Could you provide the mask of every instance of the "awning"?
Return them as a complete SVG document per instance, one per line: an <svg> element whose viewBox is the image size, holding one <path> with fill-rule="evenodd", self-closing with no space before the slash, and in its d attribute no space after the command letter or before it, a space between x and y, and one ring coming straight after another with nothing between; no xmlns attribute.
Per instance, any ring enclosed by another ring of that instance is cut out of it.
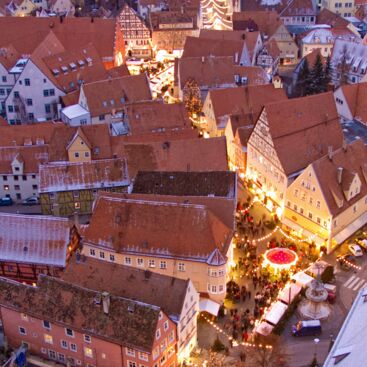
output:
<svg viewBox="0 0 367 367"><path fill-rule="evenodd" d="M264 321L263 321L255 328L255 332L262 335L267 336L271 333L274 327L268 323Z"/></svg>
<svg viewBox="0 0 367 367"><path fill-rule="evenodd" d="M219 304L209 299L200 299L199 306L200 312L202 312L204 311L209 313L217 317L220 306Z"/></svg>
<svg viewBox="0 0 367 367"><path fill-rule="evenodd" d="M295 231L299 232L301 229L302 231L303 236L308 237L312 237L313 241L320 244L324 244L324 243L326 239L323 238L306 229L293 221L285 217L282 220L282 224L286 225L287 226Z"/></svg>
<svg viewBox="0 0 367 367"><path fill-rule="evenodd" d="M302 287L306 287L315 279L304 272L298 272L292 276L292 279L296 281L296 285L297 284Z"/></svg>
<svg viewBox="0 0 367 367"><path fill-rule="evenodd" d="M290 283L280 292L278 296L278 300L281 301L286 304L290 304L294 299L300 292L302 288L302 287L294 283Z"/></svg>
<svg viewBox="0 0 367 367"><path fill-rule="evenodd" d="M335 236L334 237L334 238L338 245L348 238L365 224L367 223L367 212L366 212L349 225Z"/></svg>
<svg viewBox="0 0 367 367"><path fill-rule="evenodd" d="M286 310L287 310L288 306L283 303L279 301L278 301L272 305L270 309L266 314L264 318L265 318L266 321L275 326L279 321L282 317Z"/></svg>

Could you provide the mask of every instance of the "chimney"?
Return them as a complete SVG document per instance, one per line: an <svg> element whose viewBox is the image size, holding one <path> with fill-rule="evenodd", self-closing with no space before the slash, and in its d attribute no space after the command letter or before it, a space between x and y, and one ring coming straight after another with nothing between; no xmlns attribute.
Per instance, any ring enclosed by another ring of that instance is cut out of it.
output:
<svg viewBox="0 0 367 367"><path fill-rule="evenodd" d="M203 55L201 59L202 63L206 62L205 61L205 57Z"/></svg>
<svg viewBox="0 0 367 367"><path fill-rule="evenodd" d="M341 184L342 180L343 167L342 169L342 167L338 167L337 170L337 176L338 184Z"/></svg>
<svg viewBox="0 0 367 367"><path fill-rule="evenodd" d="M239 63L238 62L238 55L239 57L238 52L236 52L235 55L235 64Z"/></svg>
<svg viewBox="0 0 367 367"><path fill-rule="evenodd" d="M108 292L103 292L102 294L103 310L106 315L110 314L109 313L110 301L110 296Z"/></svg>
<svg viewBox="0 0 367 367"><path fill-rule="evenodd" d="M333 149L332 146L328 146L328 156L329 160L332 160L333 153Z"/></svg>

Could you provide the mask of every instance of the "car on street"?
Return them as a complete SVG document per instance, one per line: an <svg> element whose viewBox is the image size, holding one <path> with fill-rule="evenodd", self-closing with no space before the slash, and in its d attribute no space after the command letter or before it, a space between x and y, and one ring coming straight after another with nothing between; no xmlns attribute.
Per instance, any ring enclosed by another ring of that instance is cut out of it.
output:
<svg viewBox="0 0 367 367"><path fill-rule="evenodd" d="M39 205L39 198L35 196L30 196L32 197L29 197L24 200L23 200L22 204L27 206L38 205Z"/></svg>
<svg viewBox="0 0 367 367"><path fill-rule="evenodd" d="M13 203L12 199L9 197L3 197L1 198L0 199L0 206L11 206Z"/></svg>
<svg viewBox="0 0 367 367"><path fill-rule="evenodd" d="M306 321L300 321L296 324L292 326L292 335L295 336L313 336L320 335L322 331L321 324L319 320L308 320Z"/></svg>
<svg viewBox="0 0 367 367"><path fill-rule="evenodd" d="M349 247L348 248L351 253L355 256L358 257L363 256L363 254L362 250L360 246L355 244L351 244L347 246Z"/></svg>

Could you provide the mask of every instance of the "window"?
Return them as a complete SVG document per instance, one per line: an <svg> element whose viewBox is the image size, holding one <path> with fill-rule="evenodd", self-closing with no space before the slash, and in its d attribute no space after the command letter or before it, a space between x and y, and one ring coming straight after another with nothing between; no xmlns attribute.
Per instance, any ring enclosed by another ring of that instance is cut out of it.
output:
<svg viewBox="0 0 367 367"><path fill-rule="evenodd" d="M33 121L34 119L34 114L33 113L29 113L28 116L28 120Z"/></svg>
<svg viewBox="0 0 367 367"><path fill-rule="evenodd" d="M99 121L101 121L105 120L105 115L99 115Z"/></svg>
<svg viewBox="0 0 367 367"><path fill-rule="evenodd" d="M140 258L138 258L137 261L137 265L140 266L144 266L144 259ZM366 199L366 204L367 202L367 197Z"/></svg>
<svg viewBox="0 0 367 367"><path fill-rule="evenodd" d="M22 335L26 335L26 329L23 327L19 327L19 333Z"/></svg>
<svg viewBox="0 0 367 367"><path fill-rule="evenodd" d="M81 119L80 121L80 125L86 125L87 123L87 119Z"/></svg>
<svg viewBox="0 0 367 367"><path fill-rule="evenodd" d="M12 113L13 111L14 113L14 107L12 105L8 105L8 112Z"/></svg>
<svg viewBox="0 0 367 367"><path fill-rule="evenodd" d="M53 340L52 336L48 334L44 334L44 342L48 344L53 344Z"/></svg>
<svg viewBox="0 0 367 367"><path fill-rule="evenodd" d="M185 271L185 264L183 263L178 263L178 270L181 271Z"/></svg>
<svg viewBox="0 0 367 367"><path fill-rule="evenodd" d="M105 257L105 253L104 252L100 252L99 255L100 258L104 259Z"/></svg>
<svg viewBox="0 0 367 367"><path fill-rule="evenodd" d="M52 350L48 350L48 355L50 359L56 360L56 352Z"/></svg>
<svg viewBox="0 0 367 367"><path fill-rule="evenodd" d="M162 353L166 348L167 346L166 340L165 338L161 343L160 348Z"/></svg>
<svg viewBox="0 0 367 367"><path fill-rule="evenodd" d="M33 103L32 99L27 99L26 102L27 106L32 106L33 104Z"/></svg>
<svg viewBox="0 0 367 367"><path fill-rule="evenodd" d="M89 152L85 152L84 155L86 158L90 156L90 153Z"/></svg>
<svg viewBox="0 0 367 367"><path fill-rule="evenodd" d="M316 206L319 210L321 205L321 204L319 200L317 201L316 202Z"/></svg>
<svg viewBox="0 0 367 367"><path fill-rule="evenodd" d="M153 350L153 359L156 359L159 355L159 348L157 348Z"/></svg>
<svg viewBox="0 0 367 367"><path fill-rule="evenodd" d="M21 319L25 321L28 321L28 316L26 314L22 313L21 315Z"/></svg>
<svg viewBox="0 0 367 367"><path fill-rule="evenodd" d="M90 249L89 251L91 256L95 256L95 249Z"/></svg>
<svg viewBox="0 0 367 367"><path fill-rule="evenodd" d="M160 261L160 268L162 269L166 269L167 267L166 261Z"/></svg>
<svg viewBox="0 0 367 367"><path fill-rule="evenodd" d="M308 216L311 220L313 217L313 216L312 212L310 212L309 211Z"/></svg>
<svg viewBox="0 0 367 367"><path fill-rule="evenodd" d="M30 81L31 80L27 78L24 80L25 86L30 86L31 85Z"/></svg>
<svg viewBox="0 0 367 367"><path fill-rule="evenodd" d="M129 257L125 257L125 264L127 265L131 265L132 263L132 259Z"/></svg>
<svg viewBox="0 0 367 367"><path fill-rule="evenodd" d="M32 189L35 190L39 189L38 188L38 185L32 185Z"/></svg>
<svg viewBox="0 0 367 367"><path fill-rule="evenodd" d="M218 293L223 293L224 291L224 286L223 285L219 285L219 289Z"/></svg>
<svg viewBox="0 0 367 367"><path fill-rule="evenodd" d="M128 362L128 367L137 367L135 362L131 361Z"/></svg>
<svg viewBox="0 0 367 367"><path fill-rule="evenodd" d="M66 328L65 327L65 332L67 336L74 337L74 333L72 329Z"/></svg>
<svg viewBox="0 0 367 367"><path fill-rule="evenodd" d="M65 355L61 353L58 353L58 360L62 362L65 362Z"/></svg>
<svg viewBox="0 0 367 367"><path fill-rule="evenodd" d="M88 343L91 343L91 336L86 334L84 336L84 341Z"/></svg>
<svg viewBox="0 0 367 367"><path fill-rule="evenodd" d="M49 95L49 90L43 90L43 93L44 97L48 97Z"/></svg>
<svg viewBox="0 0 367 367"><path fill-rule="evenodd" d="M0 90L0 95L5 95L5 91L2 87Z"/></svg>
<svg viewBox="0 0 367 367"><path fill-rule="evenodd" d="M297 211L297 205L295 203L293 206L294 211Z"/></svg>
<svg viewBox="0 0 367 367"><path fill-rule="evenodd" d="M36 179L36 175L32 175L32 179Z"/></svg>
<svg viewBox="0 0 367 367"><path fill-rule="evenodd" d="M155 266L155 260L150 259L148 262L148 266L152 268L156 267Z"/></svg>
<svg viewBox="0 0 367 367"><path fill-rule="evenodd" d="M160 329L157 329L156 332L156 339L159 339L161 335Z"/></svg>
<svg viewBox="0 0 367 367"><path fill-rule="evenodd" d="M115 261L115 256L112 254L110 254L109 257L110 257L110 261Z"/></svg>
<svg viewBox="0 0 367 367"><path fill-rule="evenodd" d="M45 104L45 113L51 113L51 105L49 104Z"/></svg>
<svg viewBox="0 0 367 367"><path fill-rule="evenodd" d="M75 152L74 155L75 158L78 158L79 156L79 152Z"/></svg>
<svg viewBox="0 0 367 367"><path fill-rule="evenodd" d="M212 285L211 288L211 293L217 293L217 286L216 285Z"/></svg>
<svg viewBox="0 0 367 367"><path fill-rule="evenodd" d="M309 204L312 205L313 203L313 199L311 196L309 199Z"/></svg>
<svg viewBox="0 0 367 367"><path fill-rule="evenodd" d="M5 82L3 83L7 82L7 77L6 76L2 76L2 82Z"/></svg>
<svg viewBox="0 0 367 367"><path fill-rule="evenodd" d="M74 352L77 352L77 345L74 343L70 343L70 350Z"/></svg>
<svg viewBox="0 0 367 367"><path fill-rule="evenodd" d="M4 185L4 189L5 191L9 190L9 185Z"/></svg>
<svg viewBox="0 0 367 367"><path fill-rule="evenodd" d="M93 351L92 349L88 347L84 347L84 353L86 357L93 358Z"/></svg>
<svg viewBox="0 0 367 367"><path fill-rule="evenodd" d="M164 329L165 331L168 330L169 327L168 320L164 322Z"/></svg>
<svg viewBox="0 0 367 367"><path fill-rule="evenodd" d="M135 350L130 348L126 348L126 355L130 356L135 357Z"/></svg>
<svg viewBox="0 0 367 367"><path fill-rule="evenodd" d="M300 214L304 214L304 209L302 208L300 208Z"/></svg>
<svg viewBox="0 0 367 367"><path fill-rule="evenodd" d="M294 192L294 196L297 197L298 196L298 192L297 188Z"/></svg>
<svg viewBox="0 0 367 367"><path fill-rule="evenodd" d="M49 330L51 329L51 325L49 321L43 320L43 327Z"/></svg>
<svg viewBox="0 0 367 367"><path fill-rule="evenodd" d="M55 90L54 89L50 89L49 91L49 95L52 96L56 95L55 94Z"/></svg>
<svg viewBox="0 0 367 367"><path fill-rule="evenodd" d="M73 197L75 198L79 198L79 192L77 191L73 191Z"/></svg>
<svg viewBox="0 0 367 367"><path fill-rule="evenodd" d="M148 361L148 355L147 353L139 352L139 359L146 361Z"/></svg>
<svg viewBox="0 0 367 367"><path fill-rule="evenodd" d="M27 180L27 176L25 175L23 175L22 178L23 181L26 181Z"/></svg>
<svg viewBox="0 0 367 367"><path fill-rule="evenodd" d="M80 202L75 202L74 205L75 210L76 209L80 209Z"/></svg>
<svg viewBox="0 0 367 367"><path fill-rule="evenodd" d="M64 340L63 341L62 339L60 343L62 348L64 349L68 349L68 342Z"/></svg>

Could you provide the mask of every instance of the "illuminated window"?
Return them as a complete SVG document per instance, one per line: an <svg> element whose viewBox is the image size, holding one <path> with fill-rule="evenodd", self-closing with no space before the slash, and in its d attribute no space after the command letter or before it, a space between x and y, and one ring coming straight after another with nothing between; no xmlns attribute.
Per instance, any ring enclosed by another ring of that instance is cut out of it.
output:
<svg viewBox="0 0 367 367"><path fill-rule="evenodd" d="M155 266L155 260L150 259L148 262L148 266L154 268Z"/></svg>
<svg viewBox="0 0 367 367"><path fill-rule="evenodd" d="M28 321L28 316L26 314L22 313L21 315L21 319L25 321Z"/></svg>
<svg viewBox="0 0 367 367"><path fill-rule="evenodd" d="M48 334L44 334L44 342L48 344L53 344L53 340L52 336Z"/></svg>
<svg viewBox="0 0 367 367"><path fill-rule="evenodd" d="M86 357L93 358L93 351L92 349L88 347L84 347L84 353Z"/></svg>
<svg viewBox="0 0 367 367"><path fill-rule="evenodd" d="M162 269L166 269L167 267L166 261L161 261L160 264L160 268Z"/></svg>
<svg viewBox="0 0 367 367"><path fill-rule="evenodd" d="M74 205L75 209L80 209L80 203L79 202L75 202Z"/></svg>

